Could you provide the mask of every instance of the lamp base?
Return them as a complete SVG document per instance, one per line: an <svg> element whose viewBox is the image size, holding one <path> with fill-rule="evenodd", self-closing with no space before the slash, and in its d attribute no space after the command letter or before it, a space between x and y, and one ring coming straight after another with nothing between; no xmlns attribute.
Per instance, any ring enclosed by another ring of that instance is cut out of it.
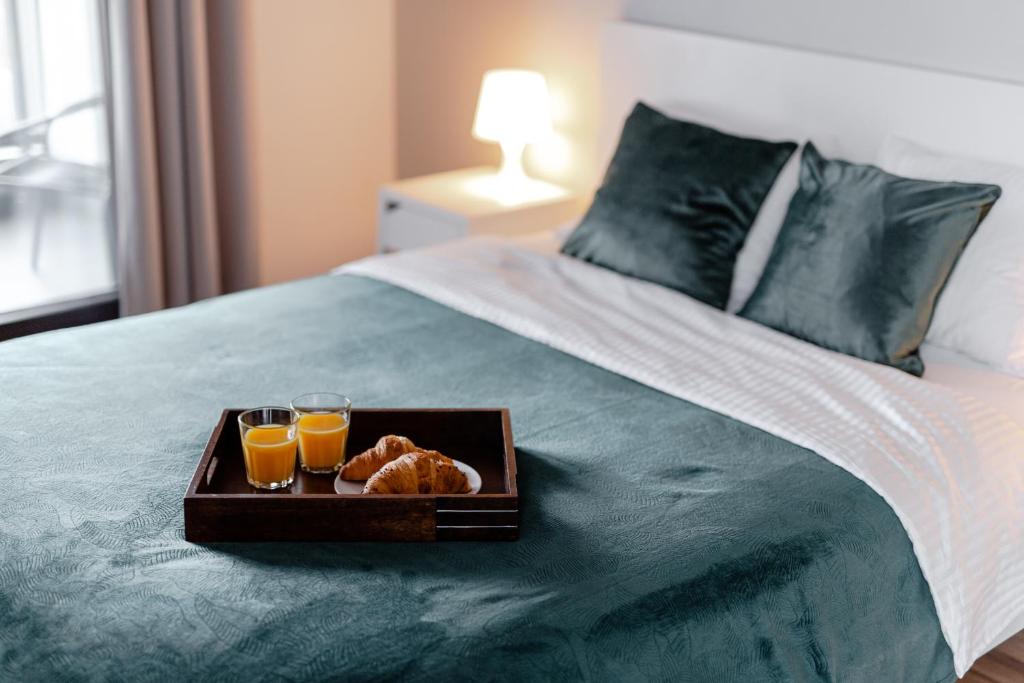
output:
<svg viewBox="0 0 1024 683"><path fill-rule="evenodd" d="M500 182L507 185L521 184L530 180L525 172L522 161L526 143L504 141L499 143L503 152L502 163L497 175Z"/></svg>

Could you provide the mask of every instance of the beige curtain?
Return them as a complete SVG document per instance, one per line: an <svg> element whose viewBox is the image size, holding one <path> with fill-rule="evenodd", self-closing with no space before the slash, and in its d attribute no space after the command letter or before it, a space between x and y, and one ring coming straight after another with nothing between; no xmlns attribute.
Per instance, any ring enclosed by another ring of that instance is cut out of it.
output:
<svg viewBox="0 0 1024 683"><path fill-rule="evenodd" d="M131 315L179 305L222 293L221 258L218 233L211 130L208 50L205 0L109 0L108 12L111 76L113 169L114 173L121 315Z"/></svg>

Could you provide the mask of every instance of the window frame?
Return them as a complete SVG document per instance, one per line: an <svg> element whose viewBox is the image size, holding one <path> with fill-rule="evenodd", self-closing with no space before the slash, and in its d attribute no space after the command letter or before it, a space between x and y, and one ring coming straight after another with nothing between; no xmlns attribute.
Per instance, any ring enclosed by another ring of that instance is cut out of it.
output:
<svg viewBox="0 0 1024 683"><path fill-rule="evenodd" d="M115 319L119 317L119 300L116 292L86 297L69 301L43 305L29 309L31 316L18 318L19 311L14 311L0 315L0 342L28 335Z"/></svg>
<svg viewBox="0 0 1024 683"><path fill-rule="evenodd" d="M114 290L0 313L0 342L31 334L119 318L119 286L116 282ZM42 89L38 87L32 92L26 87L25 58L27 49L39 51L41 42L39 34L38 0L22 3L17 0L0 0L5 6L8 21L4 31L14 73L15 111L20 120L25 120L29 107L29 96L42 100ZM113 143L111 63L108 20L109 14L108 0L93 0L99 25L99 56L106 116L108 145ZM114 156L109 149L111 220L116 216L117 199ZM37 71L41 68L42 60L37 57L32 68ZM28 27L29 39L23 40L26 31L18 31ZM30 8L26 18L20 10L26 7ZM117 230L115 222L114 234L116 239Z"/></svg>

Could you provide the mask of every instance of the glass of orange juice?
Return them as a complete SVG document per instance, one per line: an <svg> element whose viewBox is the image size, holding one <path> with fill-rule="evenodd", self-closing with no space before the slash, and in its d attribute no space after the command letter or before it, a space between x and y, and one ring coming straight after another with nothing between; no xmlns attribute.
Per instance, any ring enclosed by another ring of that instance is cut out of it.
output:
<svg viewBox="0 0 1024 683"><path fill-rule="evenodd" d="M321 392L301 395L292 400L291 407L298 416L299 457L301 466L304 471L314 473L333 473L340 468L344 460L351 413L351 402L347 397L334 393Z"/></svg>
<svg viewBox="0 0 1024 683"><path fill-rule="evenodd" d="M279 489L291 485L294 479L299 416L293 411L283 407L268 406L245 411L239 415L238 420L241 435L247 478L250 485L263 489Z"/></svg>

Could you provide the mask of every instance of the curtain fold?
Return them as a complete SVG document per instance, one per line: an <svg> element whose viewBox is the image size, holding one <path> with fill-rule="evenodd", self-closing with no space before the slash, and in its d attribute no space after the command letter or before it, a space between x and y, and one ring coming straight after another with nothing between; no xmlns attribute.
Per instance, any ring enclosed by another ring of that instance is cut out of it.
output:
<svg viewBox="0 0 1024 683"><path fill-rule="evenodd" d="M110 0L108 9L111 81L113 168L116 192L115 218L118 231L118 264L122 315L130 315L182 304L223 293L214 175L205 0Z"/></svg>

